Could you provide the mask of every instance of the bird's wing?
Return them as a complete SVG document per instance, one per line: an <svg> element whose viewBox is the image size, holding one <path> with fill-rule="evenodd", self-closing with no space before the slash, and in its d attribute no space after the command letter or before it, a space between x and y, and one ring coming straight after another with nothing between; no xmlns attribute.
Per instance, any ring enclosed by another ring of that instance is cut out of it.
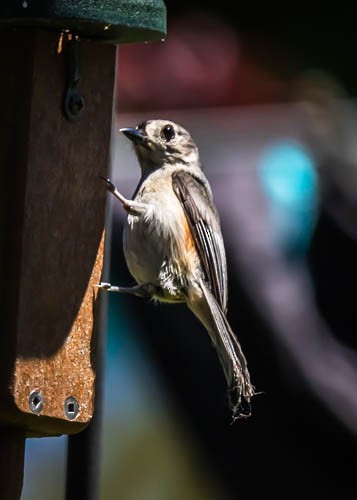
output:
<svg viewBox="0 0 357 500"><path fill-rule="evenodd" d="M173 173L172 178L173 189L178 198L181 203L188 221L205 276L205 279L213 295L224 313L227 307L227 272L225 251L221 231L219 219L216 208L213 203L211 194L206 187L203 182L186 171L180 170Z"/></svg>

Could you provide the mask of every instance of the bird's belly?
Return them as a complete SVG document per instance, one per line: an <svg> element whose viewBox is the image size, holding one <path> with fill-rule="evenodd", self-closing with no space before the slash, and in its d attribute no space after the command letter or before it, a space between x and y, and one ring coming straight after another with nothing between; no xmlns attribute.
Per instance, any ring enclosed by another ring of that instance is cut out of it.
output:
<svg viewBox="0 0 357 500"><path fill-rule="evenodd" d="M127 264L130 272L136 280L138 284L145 284L149 283L159 287L159 276L161 267L165 257L165 246L163 241L153 234L153 228L143 220L143 217L129 216L124 229L124 252Z"/></svg>
<svg viewBox="0 0 357 500"><path fill-rule="evenodd" d="M165 204L165 210L161 210L161 206L153 206L150 212L144 215L137 216L129 215L124 228L124 253L129 270L138 284L152 284L158 289L157 299L167 301L185 301L185 287L187 280L192 276L197 265L197 258L191 234L181 207L178 202L175 207L176 198Z"/></svg>

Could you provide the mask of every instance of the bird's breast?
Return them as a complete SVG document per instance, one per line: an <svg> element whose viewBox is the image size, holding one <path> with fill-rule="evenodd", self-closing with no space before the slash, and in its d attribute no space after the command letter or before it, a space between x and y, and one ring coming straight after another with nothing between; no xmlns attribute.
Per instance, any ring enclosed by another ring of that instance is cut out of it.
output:
<svg viewBox="0 0 357 500"><path fill-rule="evenodd" d="M187 280L197 272L198 259L190 228L180 202L172 190L157 190L153 191L146 190L139 198L140 202L148 205L145 213L139 216L128 215L124 231L124 252L129 270L138 283L150 283L162 289L170 295L181 294Z"/></svg>

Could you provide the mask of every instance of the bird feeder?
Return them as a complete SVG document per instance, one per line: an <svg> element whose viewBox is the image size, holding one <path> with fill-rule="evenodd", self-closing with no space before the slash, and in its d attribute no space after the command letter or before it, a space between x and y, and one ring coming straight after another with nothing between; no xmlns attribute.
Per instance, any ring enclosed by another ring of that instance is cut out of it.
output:
<svg viewBox="0 0 357 500"><path fill-rule="evenodd" d="M115 66L115 44L131 42L152 41L165 37L165 7L162 0L83 0L76 2L70 0L2 0L0 7L0 62L1 68L0 157L1 179L0 186L1 256L0 345L0 463L0 476L4 498L17 498L21 489L21 480L6 489L8 473L22 469L24 438L32 436L48 436L77 433L86 427L93 417L96 385L100 378L100 347L99 325L103 326L104 306L100 306L95 286L103 277L104 231L106 191L98 177L107 177Z"/></svg>

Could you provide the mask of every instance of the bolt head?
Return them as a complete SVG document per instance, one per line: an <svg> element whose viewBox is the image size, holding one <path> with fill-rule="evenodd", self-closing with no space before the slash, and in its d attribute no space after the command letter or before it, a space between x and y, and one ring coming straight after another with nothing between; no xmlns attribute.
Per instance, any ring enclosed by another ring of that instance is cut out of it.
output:
<svg viewBox="0 0 357 500"><path fill-rule="evenodd" d="M64 411L65 415L69 420L73 420L78 416L79 412L79 405L77 400L73 397L67 397L64 403Z"/></svg>
<svg viewBox="0 0 357 500"><path fill-rule="evenodd" d="M32 412L38 415L42 411L44 404L44 399L42 394L41 391L37 390L33 390L30 395L29 398L29 407Z"/></svg>

